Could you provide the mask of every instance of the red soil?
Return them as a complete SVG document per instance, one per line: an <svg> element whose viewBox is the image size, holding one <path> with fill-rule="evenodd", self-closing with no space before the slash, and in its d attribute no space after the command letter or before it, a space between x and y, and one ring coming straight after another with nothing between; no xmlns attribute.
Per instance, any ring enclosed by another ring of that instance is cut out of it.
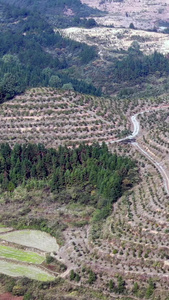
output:
<svg viewBox="0 0 169 300"><path fill-rule="evenodd" d="M23 296L17 297L18 296L13 296L13 295L9 293L5 293L1 295L0 296L0 300L23 300Z"/></svg>

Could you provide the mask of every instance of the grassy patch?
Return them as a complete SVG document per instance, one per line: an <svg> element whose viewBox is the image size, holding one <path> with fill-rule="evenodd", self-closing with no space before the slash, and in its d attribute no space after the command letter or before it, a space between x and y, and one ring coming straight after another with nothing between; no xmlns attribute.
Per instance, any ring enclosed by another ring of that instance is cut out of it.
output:
<svg viewBox="0 0 169 300"><path fill-rule="evenodd" d="M21 231L16 231L1 235L0 238L7 241L16 243L24 246L36 248L46 252L49 252L58 251L58 245L55 238L52 237L48 234L47 233L36 230L19 230Z"/></svg>
<svg viewBox="0 0 169 300"><path fill-rule="evenodd" d="M44 257L38 254L33 252L29 252L13 248L14 247L11 247L0 245L0 256L6 258L14 259L19 261L31 263L40 264L44 261Z"/></svg>
<svg viewBox="0 0 169 300"><path fill-rule="evenodd" d="M52 281L56 278L55 277L46 272L41 269L37 267L31 266L26 266L14 263L4 261L0 261L0 272L9 276L18 277L26 277L40 281Z"/></svg>
<svg viewBox="0 0 169 300"><path fill-rule="evenodd" d="M2 233L7 232L11 230L11 228L9 228L3 227L5 228L1 227L3 228L0 227L0 233Z"/></svg>

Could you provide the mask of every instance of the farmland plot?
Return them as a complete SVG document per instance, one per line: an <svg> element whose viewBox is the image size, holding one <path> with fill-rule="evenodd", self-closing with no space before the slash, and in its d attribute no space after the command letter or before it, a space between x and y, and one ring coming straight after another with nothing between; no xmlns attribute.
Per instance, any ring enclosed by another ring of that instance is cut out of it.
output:
<svg viewBox="0 0 169 300"><path fill-rule="evenodd" d="M23 95L18 96L7 104L5 103L1 105L0 123L4 130L0 135L0 142L4 143L7 142L12 146L16 143L42 143L47 147L51 147L56 148L60 145L67 145L69 146L76 145L82 142L89 143L106 141L111 140L117 137L119 133L118 129L122 131L129 129L129 123L127 124L123 114L119 113L119 103L114 103L109 99L104 99L91 96L84 95L69 91L67 92L45 88L41 88L28 91Z"/></svg>
<svg viewBox="0 0 169 300"><path fill-rule="evenodd" d="M38 254L33 252L29 252L21 250L15 248L2 245L0 245L0 257L12 259L19 261L31 263L41 264L44 260L45 258L42 256Z"/></svg>
<svg viewBox="0 0 169 300"><path fill-rule="evenodd" d="M15 231L11 232L1 235L0 236L1 239L21 245L38 249L43 251L48 252L58 251L59 246L58 245L55 238L44 232L43 232L36 230L21 230L19 231Z"/></svg>
<svg viewBox="0 0 169 300"><path fill-rule="evenodd" d="M55 279L55 277L51 275L47 272L37 267L33 266L26 266L15 263L13 263L5 261L0 261L0 272L7 275L14 277L23 277L23 276L40 281L51 281Z"/></svg>
<svg viewBox="0 0 169 300"><path fill-rule="evenodd" d="M4 233L12 230L12 228L8 228L4 227L1 228L0 226L0 233Z"/></svg>

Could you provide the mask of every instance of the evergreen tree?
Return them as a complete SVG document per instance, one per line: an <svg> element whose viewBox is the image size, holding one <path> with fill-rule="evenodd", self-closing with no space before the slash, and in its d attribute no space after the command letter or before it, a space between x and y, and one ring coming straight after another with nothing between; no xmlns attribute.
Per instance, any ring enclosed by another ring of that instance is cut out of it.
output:
<svg viewBox="0 0 169 300"><path fill-rule="evenodd" d="M153 295L155 288L155 284L151 278L149 280L148 286L146 292L146 297L149 298Z"/></svg>
<svg viewBox="0 0 169 300"><path fill-rule="evenodd" d="M135 282L132 290L134 294L137 294L139 290L139 286L137 282Z"/></svg>
<svg viewBox="0 0 169 300"><path fill-rule="evenodd" d="M115 285L112 279L109 281L109 288L110 292L112 292L115 286Z"/></svg>
<svg viewBox="0 0 169 300"><path fill-rule="evenodd" d="M122 277L123 276L119 276L117 280L117 291L119 294L124 293L125 289L125 282Z"/></svg>
<svg viewBox="0 0 169 300"><path fill-rule="evenodd" d="M89 284L93 284L97 279L97 277L95 273L91 270L89 272L89 277L88 282Z"/></svg>
<svg viewBox="0 0 169 300"><path fill-rule="evenodd" d="M71 270L70 275L70 280L74 280L76 276L76 272L75 274L74 270Z"/></svg>

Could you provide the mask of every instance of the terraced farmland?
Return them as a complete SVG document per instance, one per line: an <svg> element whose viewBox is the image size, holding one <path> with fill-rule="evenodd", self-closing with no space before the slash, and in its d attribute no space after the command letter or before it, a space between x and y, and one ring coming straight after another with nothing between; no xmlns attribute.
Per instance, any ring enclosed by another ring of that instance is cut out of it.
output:
<svg viewBox="0 0 169 300"><path fill-rule="evenodd" d="M60 145L66 145L71 146L83 142L87 143L100 142L104 141L108 142L124 136L130 133L131 128L131 124L129 116L136 112L138 112L144 108L150 107L156 103L167 103L167 98L157 99L137 100L123 99L125 100L106 98L100 98L79 94L72 91L68 91L64 92L59 90L46 88L39 88L31 90L20 96L15 97L15 99L1 105L0 122L3 129L0 135L0 143L8 142L11 146L17 143L42 143L46 146L56 148Z"/></svg>
<svg viewBox="0 0 169 300"><path fill-rule="evenodd" d="M0 238L6 241L18 244L29 247L41 250L42 251L49 252L58 251L58 247L59 248L55 238L52 237L48 234L47 233L35 230L22 230L20 231L14 231L1 235L0 234Z"/></svg>
<svg viewBox="0 0 169 300"><path fill-rule="evenodd" d="M146 114L145 114L140 118L140 122L143 128L143 125L145 129L145 133L143 138L141 141L142 145L149 150L150 153L156 158L158 162L166 162L166 167L168 167L169 141L169 109L165 109L161 110Z"/></svg>
<svg viewBox="0 0 169 300"><path fill-rule="evenodd" d="M168 196L165 191L162 178L156 168L138 151L133 146L127 145L113 145L112 148L121 153L127 153L139 161L141 180L140 184L136 185L132 191L128 191L113 207L112 215L100 226L94 225L89 229L87 226L82 229L76 228L68 228L64 233L66 242L65 246L61 248L58 254L67 265L70 264L72 269L76 267L76 271L80 274L82 283L86 285L88 276L83 269L91 268L97 275L97 280L94 284L95 288L100 287L103 291L111 279L117 287L117 276L122 276L125 281L125 287L130 294L134 296L133 289L134 283L137 282L140 290L140 294L144 295L148 289L148 283L150 279L155 282L156 288L153 295L157 297L163 293L163 298L158 299L167 299L169 279L169 266L168 262L169 244L169 234L168 230L169 226L168 211ZM137 295L139 300L142 298Z"/></svg>
<svg viewBox="0 0 169 300"><path fill-rule="evenodd" d="M0 257L9 259L13 259L18 261L32 263L37 264L41 264L45 259L45 257L33 252L29 252L17 249L13 247L3 246L5 245L0 245Z"/></svg>
<svg viewBox="0 0 169 300"><path fill-rule="evenodd" d="M42 89L30 90L26 94L17 97L13 100L1 106L0 120L3 130L0 135L0 142L7 142L13 145L17 142L22 143L28 142L37 143L43 143L45 146L57 148L60 144L72 145L82 142L86 142L90 143L98 141L106 141L114 139L118 136L120 131L122 132L128 128L125 117L114 104L110 99L104 99L87 96L68 91L66 92L56 90L41 88Z"/></svg>
<svg viewBox="0 0 169 300"><path fill-rule="evenodd" d="M8 233L4 233L0 234L1 243L0 246L0 273L16 277L23 277L23 276L40 281L51 281L55 279L54 273L49 271L45 270L42 264L45 260L46 256L46 253L52 252L58 250L58 246L55 239L48 234L47 233L35 230L25 230L21 231L13 231ZM23 247L25 246L26 248L25 250L19 249L19 245ZM9 241L8 242L11 246L4 245L5 241ZM43 253L39 254L36 249L43 251Z"/></svg>
<svg viewBox="0 0 169 300"><path fill-rule="evenodd" d="M0 272L7 275L14 277L26 277L40 281L51 281L55 279L55 277L46 272L40 268L33 266L27 266L9 262L0 260Z"/></svg>
<svg viewBox="0 0 169 300"><path fill-rule="evenodd" d="M169 175L168 128L168 99L166 98L162 106L161 99L158 99L159 103L155 106L151 104L151 100L143 105L140 101L136 107L128 106L126 111L126 115L136 112L147 110L151 106L150 111L138 116L141 126L141 131L137 138L137 142L154 160L150 160L140 152L138 146L121 144L111 144L111 150L121 154L127 154L138 161L139 165L139 171L141 178L141 182L123 196L117 203L113 205L112 215L107 220L101 228L94 225L90 232L87 228L83 231L78 229L66 230L65 235L67 242L73 235L72 252L66 258L66 248L68 244L65 245L65 252L62 248L63 253L58 254L64 259L79 267L80 276L85 277L80 265L90 266L98 275L96 286L100 286L103 290L107 281L112 279L116 287L117 283L117 274L121 276L125 279L126 288L130 290L131 296L135 281L137 281L140 287L140 295L148 294L148 282L151 280L155 282L155 288L152 293L160 299L168 299L169 271L168 255L169 251L169 220L168 203L169 197L164 185L164 179L159 171L152 161L156 161L163 167ZM83 281L85 283L87 279L87 274ZM161 109L156 109L160 105Z"/></svg>

